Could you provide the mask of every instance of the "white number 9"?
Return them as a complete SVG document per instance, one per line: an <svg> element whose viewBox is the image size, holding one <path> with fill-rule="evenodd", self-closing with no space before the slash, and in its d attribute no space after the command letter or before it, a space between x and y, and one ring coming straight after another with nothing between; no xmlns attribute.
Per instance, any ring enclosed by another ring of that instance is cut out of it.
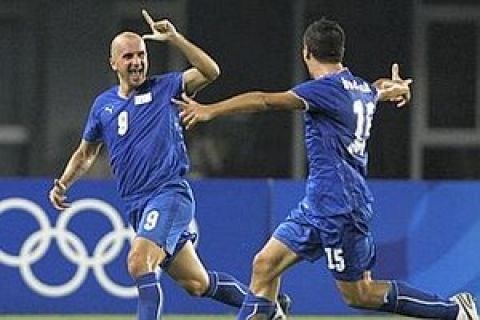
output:
<svg viewBox="0 0 480 320"><path fill-rule="evenodd" d="M118 133L120 136L124 136L128 130L128 112L126 111L122 111L118 116Z"/></svg>
<svg viewBox="0 0 480 320"><path fill-rule="evenodd" d="M148 213L145 220L144 227L145 230L150 231L155 228L156 225L158 220L159 214L159 212L155 210L148 212Z"/></svg>

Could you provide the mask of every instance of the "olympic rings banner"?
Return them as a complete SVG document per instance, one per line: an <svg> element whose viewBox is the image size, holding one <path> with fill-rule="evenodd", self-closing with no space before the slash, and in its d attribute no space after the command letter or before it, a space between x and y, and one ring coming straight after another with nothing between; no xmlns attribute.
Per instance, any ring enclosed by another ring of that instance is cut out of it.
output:
<svg viewBox="0 0 480 320"><path fill-rule="evenodd" d="M133 234L122 214L123 208L112 181L91 180L78 182L67 195L73 206L60 214L48 203L47 194L52 181L44 179L0 179L0 314L39 313L133 313L136 308L136 291L126 269L126 257ZM480 239L480 182L431 182L371 181L371 185L376 198L372 228L378 247L377 267L373 270L376 278L405 280L415 285L446 296L466 290L480 296L480 257L478 248ZM197 201L196 223L191 226L200 234L197 249L208 270L228 271L244 282L248 280L253 256L266 240L276 225L303 196L304 182L276 180L201 180L192 182ZM283 276L283 290L293 296L295 314L358 314L344 305L323 262L314 264L303 263ZM234 313L234 309L218 304L211 300L190 297L166 276L159 273L165 313Z"/></svg>

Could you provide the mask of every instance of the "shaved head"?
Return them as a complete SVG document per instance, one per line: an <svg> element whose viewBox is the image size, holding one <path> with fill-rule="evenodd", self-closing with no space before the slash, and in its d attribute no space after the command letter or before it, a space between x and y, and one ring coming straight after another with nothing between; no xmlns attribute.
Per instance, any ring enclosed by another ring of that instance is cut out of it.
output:
<svg viewBox="0 0 480 320"><path fill-rule="evenodd" d="M144 43L144 42L141 36L133 32L127 31L119 34L115 36L111 43L110 50L110 57L114 59L116 59L121 51L121 49L125 44L128 41L134 40L138 40Z"/></svg>
<svg viewBox="0 0 480 320"><path fill-rule="evenodd" d="M148 62L146 46L144 41L141 36L133 32L121 32L111 41L110 56L110 64L112 69L117 75L121 89L122 94L126 96L134 89L141 85L146 79L148 68Z"/></svg>

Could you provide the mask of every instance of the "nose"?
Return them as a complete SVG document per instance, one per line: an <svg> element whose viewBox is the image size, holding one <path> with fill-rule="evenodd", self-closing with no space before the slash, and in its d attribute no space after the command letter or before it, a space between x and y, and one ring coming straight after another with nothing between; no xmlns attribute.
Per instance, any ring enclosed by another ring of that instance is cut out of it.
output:
<svg viewBox="0 0 480 320"><path fill-rule="evenodd" d="M139 55L135 55L133 58L132 63L136 66L142 65L141 64L142 60L140 56Z"/></svg>

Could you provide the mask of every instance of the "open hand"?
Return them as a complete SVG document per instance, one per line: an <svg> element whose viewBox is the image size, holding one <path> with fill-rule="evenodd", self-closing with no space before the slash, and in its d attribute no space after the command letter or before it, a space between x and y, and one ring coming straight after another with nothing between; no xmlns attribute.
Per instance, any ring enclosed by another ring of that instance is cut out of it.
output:
<svg viewBox="0 0 480 320"><path fill-rule="evenodd" d="M209 108L204 105L200 104L194 100L183 93L182 96L182 100L171 99L172 101L179 106L180 112L180 117L183 124L187 130L192 128L199 122L209 121L213 118Z"/></svg>

